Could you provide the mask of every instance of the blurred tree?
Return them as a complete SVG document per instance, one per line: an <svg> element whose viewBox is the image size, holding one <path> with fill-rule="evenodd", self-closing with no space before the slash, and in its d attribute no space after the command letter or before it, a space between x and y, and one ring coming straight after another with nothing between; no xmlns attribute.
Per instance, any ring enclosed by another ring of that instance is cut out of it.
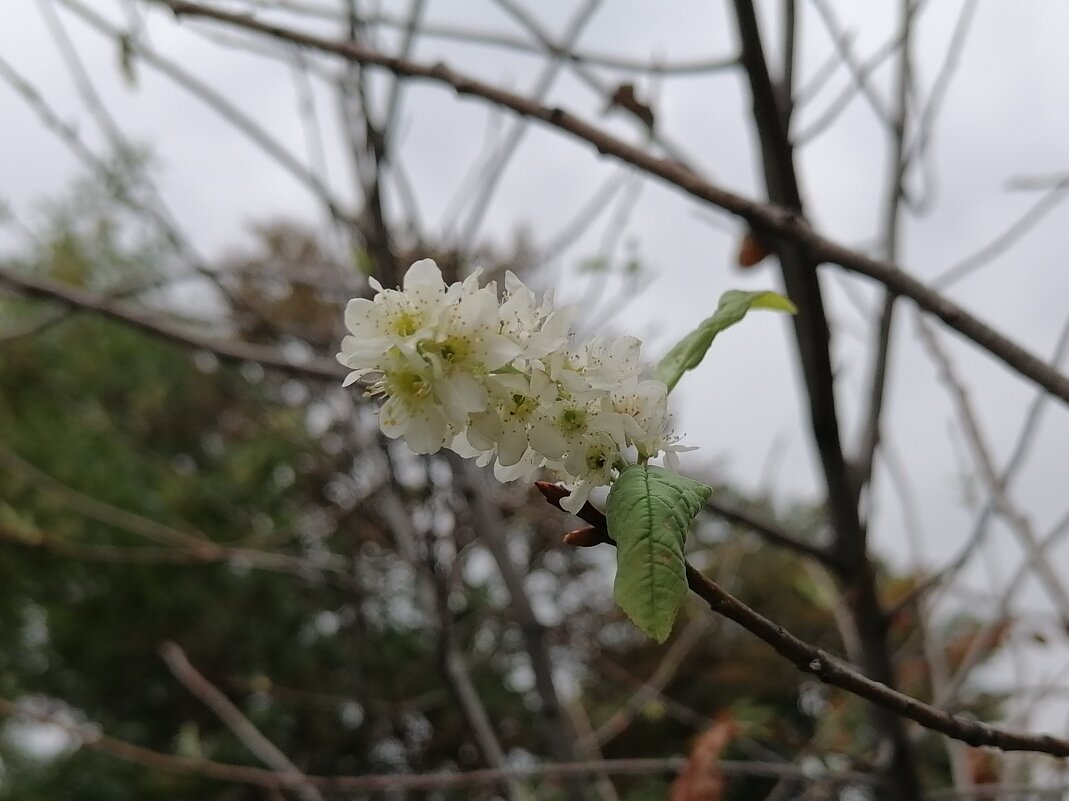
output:
<svg viewBox="0 0 1069 801"><path fill-rule="evenodd" d="M444 458L414 459L378 439L372 415L337 387L275 374L253 363L231 365L89 314L44 318L40 304L10 299L0 309L3 323L40 325L34 336L10 336L0 351L0 601L0 692L157 751L239 764L258 764L234 735L169 673L157 649L172 640L302 771L318 774L417 772L478 766L479 750L446 678L439 625L419 603L420 569L404 554L383 501L394 486L417 526L430 573L442 576L452 642L468 659L470 678L508 753L547 756L524 638L508 625L509 597L473 527L473 510ZM551 620L549 645L582 688L577 700L591 715L589 745L607 757L677 755L717 715L727 714L741 726L726 755L751 759L786 758L799 751L865 769L874 746L860 702L806 682L761 642L697 609L681 624L666 654L631 628L609 601L602 555L559 546L563 517L523 489L501 489L496 497L510 547L524 553L531 598ZM329 281L343 272L310 231L295 222L260 226L254 252L227 260L212 285L200 287L219 329L236 328L239 338L284 347L291 341L328 352L339 336L338 303L351 289ZM0 797L23 800L259 798L262 792L116 761L64 742L34 746L44 729L11 724L0 744L5 770ZM37 247L18 268L56 281L101 289L152 285L162 271L160 242L124 225L121 210L82 189L54 210ZM799 560L723 523L705 522L691 542L692 555L767 614L814 643L837 651L827 590ZM903 614L893 640L912 655L909 690L927 693L926 665ZM668 778L620 779L621 798L644 801L665 797ZM728 799L764 799L775 781L731 778ZM946 780L945 755L934 743L924 751L924 771L933 779ZM190 301L149 291L140 297L168 309ZM540 799L567 792L566 786L531 782ZM492 788L433 797L489 798ZM648 697L635 691L657 675L660 687ZM971 710L987 715L995 710L990 699ZM960 621L963 639L976 623Z"/></svg>

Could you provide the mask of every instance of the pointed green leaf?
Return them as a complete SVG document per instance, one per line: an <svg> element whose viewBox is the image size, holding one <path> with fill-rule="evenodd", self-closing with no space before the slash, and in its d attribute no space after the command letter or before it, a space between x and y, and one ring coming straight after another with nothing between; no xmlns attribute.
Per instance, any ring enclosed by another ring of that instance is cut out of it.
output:
<svg viewBox="0 0 1069 801"><path fill-rule="evenodd" d="M701 510L712 492L710 487L659 467L643 465L632 465L623 470L610 491L606 508L608 531L617 544L617 572L614 589L614 599L632 621L647 634L661 643L667 638L687 591L683 548L690 524Z"/></svg>
<svg viewBox="0 0 1069 801"><path fill-rule="evenodd" d="M732 290L721 295L716 312L704 321L692 332L678 342L658 364L655 371L656 379L663 382L671 391L684 373L694 368L701 362L716 336L722 331L740 321L752 309L766 309L794 313L798 310L788 298L771 291L751 292Z"/></svg>

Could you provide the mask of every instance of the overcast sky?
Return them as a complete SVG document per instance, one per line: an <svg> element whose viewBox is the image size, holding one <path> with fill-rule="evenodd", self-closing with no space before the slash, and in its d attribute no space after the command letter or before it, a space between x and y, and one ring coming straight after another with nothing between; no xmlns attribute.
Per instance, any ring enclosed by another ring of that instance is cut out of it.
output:
<svg viewBox="0 0 1069 801"><path fill-rule="evenodd" d="M937 122L925 171L911 173L909 185L931 195L924 217L906 217L900 263L925 281L991 241L1039 197L1037 192L1007 190L1013 178L1069 172L1068 4L1037 2L979 4ZM118 47L55 4L105 103L131 139L150 146L159 160L159 186L185 231L210 258L248 242L248 223L286 216L325 225L322 208L308 191L209 108L141 60L132 86L120 73ZM711 460L745 490L771 489L781 499L811 499L818 483L788 321L760 313L718 341L699 372L686 376L674 396L680 430L702 450L690 460ZM651 274L651 283L613 322L619 331L643 336L653 359L711 311L726 288L779 288L776 269L766 264L744 273L732 265L741 227L733 220L655 182L645 182L625 223L617 264L631 245ZM913 313L905 303L897 322L886 438L909 478L926 559L938 565L964 541L976 516L975 474L946 394L913 334ZM405 90L399 120L401 153L429 237L457 234L456 199L471 195L464 179L512 126L512 118L432 84L413 84ZM1069 310L1068 207L1058 206L1022 241L950 291L951 296L1037 354L1048 358ZM797 150L808 213L819 229L848 244L872 248L884 202L889 143L868 102L856 97L829 129ZM750 197L761 196L745 83L736 72L634 78L640 96L656 95L657 129L711 180ZM532 125L500 181L479 236L505 243L522 227L541 243L553 240L614 172L618 164L556 131ZM144 35L154 48L216 89L304 161L310 149L297 107L299 83L289 65L221 46L203 35L224 29L154 11L144 16ZM579 36L578 49L672 62L731 55L735 46L729 3L603 2ZM0 196L24 223L39 219L40 200L60 193L84 170L8 85L0 81ZM105 141L86 113L35 1L8 0L0 33L0 55L99 151ZM880 295L869 283L823 267L822 278L835 328L834 352L845 441L854 445L867 378L869 341ZM998 467L1007 460L1034 389L978 350L940 329L967 380ZM1052 401L1031 458L1011 489L1041 535L1065 512L1069 413ZM418 40L412 57L427 64L439 61L503 87L527 93L538 83L543 58L427 36ZM924 3L913 52L922 107L942 65L962 4L945 0ZM565 66L546 99L635 142L643 141L642 126L623 112L605 113L603 99ZM834 3L854 52L867 57L894 36L899 3ZM530 39L528 34L492 2L429 0L426 21ZM615 200L586 236L552 263L561 295L582 298L587 279L577 267L596 255L620 208ZM899 565L908 565L906 522L883 469L875 493L874 544ZM338 197L352 199L351 171L340 146L334 100L321 90L314 94L327 148L326 180ZM805 86L833 50L813 3L801 2L799 86ZM1004 578L1018 563L1020 550L1005 529L997 526L992 560L978 560L966 583L982 590L992 569ZM794 131L805 132L850 80L842 66L824 88L800 109ZM559 37L580 3L534 3L547 30ZM128 26L130 3L83 0L117 25ZM874 88L889 108L889 64L874 74ZM595 74L609 88L631 77L601 69ZM1041 591L1025 595L1028 608L1051 609ZM858 311L842 289L847 280L866 307ZM771 29L780 3L759 4ZM333 33L332 24L298 19L297 24ZM1069 569L1068 543L1057 551L1056 565ZM403 15L408 3L381 3L383 10ZM384 34L378 45L393 51L399 37ZM6 229L0 242L9 253L18 243ZM375 82L380 107L389 81Z"/></svg>

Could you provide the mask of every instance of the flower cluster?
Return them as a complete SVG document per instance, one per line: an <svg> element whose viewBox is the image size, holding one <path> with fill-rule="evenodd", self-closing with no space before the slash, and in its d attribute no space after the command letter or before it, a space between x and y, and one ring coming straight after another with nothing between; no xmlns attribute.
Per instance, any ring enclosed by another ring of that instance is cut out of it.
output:
<svg viewBox="0 0 1069 801"><path fill-rule="evenodd" d="M632 336L575 343L569 333L570 318L565 310L554 309L549 294L541 300L512 273L506 273L503 299L499 299L495 281L480 287L478 270L462 282L446 284L435 261L426 258L413 264L404 277L402 290L386 289L373 279L374 299L354 298L346 307L345 322L350 334L342 340L338 361L352 370L344 385L364 379L371 395L385 397L378 419L383 433L392 438L402 437L416 453L431 454L445 447L485 465L493 462L498 480L509 481L548 467L574 488L562 505L574 512L582 506L593 488L608 485L627 463L664 453L670 466L684 449L668 432L667 389L663 383L639 378L640 341Z"/></svg>

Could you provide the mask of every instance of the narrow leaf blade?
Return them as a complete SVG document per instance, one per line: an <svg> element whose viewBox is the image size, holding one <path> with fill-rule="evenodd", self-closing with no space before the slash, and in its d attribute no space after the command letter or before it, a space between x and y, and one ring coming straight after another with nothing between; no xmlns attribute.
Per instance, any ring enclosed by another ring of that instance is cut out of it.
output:
<svg viewBox="0 0 1069 801"><path fill-rule="evenodd" d="M658 467L633 464L622 472L610 491L606 509L609 533L617 543L617 573L614 589L614 599L636 626L660 643L667 639L687 591L683 548L690 524L704 506L712 491L710 487Z"/></svg>
<svg viewBox="0 0 1069 801"><path fill-rule="evenodd" d="M655 370L655 378L665 384L670 392L685 372L698 366L716 337L721 332L742 320L751 309L766 309L794 314L798 310L788 298L771 291L747 292L732 290L721 295L716 312L704 321L693 331L682 339L661 359Z"/></svg>

